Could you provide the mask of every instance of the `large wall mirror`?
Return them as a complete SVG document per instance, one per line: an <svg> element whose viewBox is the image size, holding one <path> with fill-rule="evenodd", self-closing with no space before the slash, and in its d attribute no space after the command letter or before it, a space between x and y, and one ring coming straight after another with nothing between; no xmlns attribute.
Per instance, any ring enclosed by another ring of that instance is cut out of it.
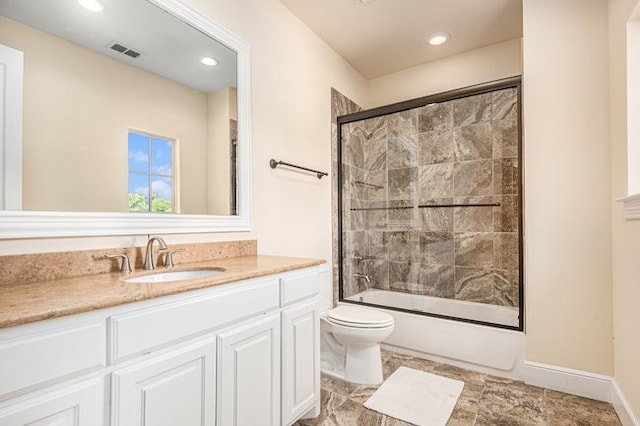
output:
<svg viewBox="0 0 640 426"><path fill-rule="evenodd" d="M237 231L250 229L250 186L249 48L245 42L178 0L0 0L0 83L0 132L0 192L0 238L193 232Z"/></svg>

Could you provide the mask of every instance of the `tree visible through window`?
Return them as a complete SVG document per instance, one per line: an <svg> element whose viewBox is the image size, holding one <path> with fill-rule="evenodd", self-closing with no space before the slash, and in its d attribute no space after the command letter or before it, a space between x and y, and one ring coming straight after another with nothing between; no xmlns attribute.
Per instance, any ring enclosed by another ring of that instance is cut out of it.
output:
<svg viewBox="0 0 640 426"><path fill-rule="evenodd" d="M174 212L174 186L173 157L174 145L173 141L150 135L130 131L128 135L128 163L129 173L128 184L129 212Z"/></svg>

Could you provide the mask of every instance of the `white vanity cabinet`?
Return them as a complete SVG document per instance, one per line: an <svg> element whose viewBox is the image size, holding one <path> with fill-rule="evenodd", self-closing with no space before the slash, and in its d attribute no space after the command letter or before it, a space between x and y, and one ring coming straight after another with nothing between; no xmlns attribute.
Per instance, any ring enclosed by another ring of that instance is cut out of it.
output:
<svg viewBox="0 0 640 426"><path fill-rule="evenodd" d="M291 274L281 278L282 354L282 425L288 425L303 417L316 417L320 410L320 324L319 317L323 287L327 285L326 278L323 274L310 274L302 272L297 274Z"/></svg>
<svg viewBox="0 0 640 426"><path fill-rule="evenodd" d="M233 426L288 425L305 416L318 415L320 380L319 357L319 295L323 285L328 286L328 272L317 266L148 300L9 328L0 329L0 425L77 426L137 426L203 425Z"/></svg>
<svg viewBox="0 0 640 426"><path fill-rule="evenodd" d="M217 425L275 426L280 425L280 313L273 313L218 334L218 396Z"/></svg>

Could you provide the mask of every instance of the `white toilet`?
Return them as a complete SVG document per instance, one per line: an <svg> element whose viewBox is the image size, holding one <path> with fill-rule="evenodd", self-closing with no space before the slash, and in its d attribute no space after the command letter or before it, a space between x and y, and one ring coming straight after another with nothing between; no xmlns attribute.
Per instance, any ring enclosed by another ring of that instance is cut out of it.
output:
<svg viewBox="0 0 640 426"><path fill-rule="evenodd" d="M394 328L394 320L392 316L379 310L350 305L339 305L321 318L321 368L323 373L351 382L360 384L375 385L382 383L383 379L380 343L390 335Z"/></svg>

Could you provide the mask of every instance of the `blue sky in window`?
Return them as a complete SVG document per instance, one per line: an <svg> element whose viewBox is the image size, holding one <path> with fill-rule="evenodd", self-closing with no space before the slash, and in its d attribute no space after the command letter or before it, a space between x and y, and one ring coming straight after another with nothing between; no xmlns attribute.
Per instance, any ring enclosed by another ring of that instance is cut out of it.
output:
<svg viewBox="0 0 640 426"><path fill-rule="evenodd" d="M152 189L153 193L157 195L161 198L172 200L172 180L168 178L154 178L152 182Z"/></svg>
<svg viewBox="0 0 640 426"><path fill-rule="evenodd" d="M172 176L172 144L168 141L153 138L151 141L152 147L152 153L153 157L152 162L152 174L159 175Z"/></svg>
<svg viewBox="0 0 640 426"><path fill-rule="evenodd" d="M148 195L149 191L148 184L148 176L134 173L129 173L128 188L128 193L140 193Z"/></svg>
<svg viewBox="0 0 640 426"><path fill-rule="evenodd" d="M130 132L128 136L128 163L129 171L137 171L147 173L149 169L149 159L148 154L149 150L148 145L148 139L146 136L133 133Z"/></svg>

